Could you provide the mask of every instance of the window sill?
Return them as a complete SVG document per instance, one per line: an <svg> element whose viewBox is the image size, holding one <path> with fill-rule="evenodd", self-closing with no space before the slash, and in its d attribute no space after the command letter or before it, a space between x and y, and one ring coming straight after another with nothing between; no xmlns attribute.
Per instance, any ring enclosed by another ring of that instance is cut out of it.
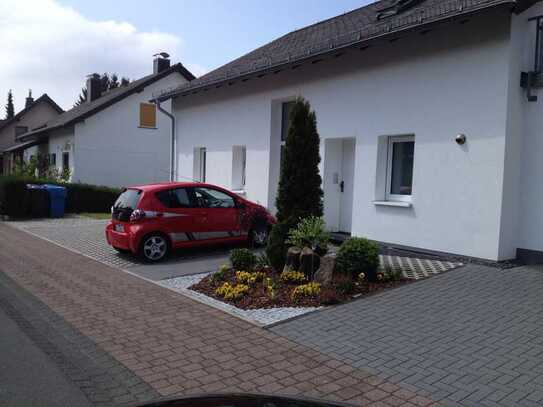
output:
<svg viewBox="0 0 543 407"><path fill-rule="evenodd" d="M412 203L411 202L401 201L373 201L373 204L377 206L384 206L399 207L408 208L412 207Z"/></svg>
<svg viewBox="0 0 543 407"><path fill-rule="evenodd" d="M138 128L145 129L157 129L157 127L143 126L138 126Z"/></svg>

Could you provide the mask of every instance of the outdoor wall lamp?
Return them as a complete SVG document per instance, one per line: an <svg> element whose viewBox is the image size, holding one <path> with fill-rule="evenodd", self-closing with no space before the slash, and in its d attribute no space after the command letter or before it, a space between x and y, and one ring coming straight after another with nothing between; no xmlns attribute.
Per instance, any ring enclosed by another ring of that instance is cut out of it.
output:
<svg viewBox="0 0 543 407"><path fill-rule="evenodd" d="M465 134L458 134L455 139L456 143L459 145L464 145L466 141L466 137Z"/></svg>

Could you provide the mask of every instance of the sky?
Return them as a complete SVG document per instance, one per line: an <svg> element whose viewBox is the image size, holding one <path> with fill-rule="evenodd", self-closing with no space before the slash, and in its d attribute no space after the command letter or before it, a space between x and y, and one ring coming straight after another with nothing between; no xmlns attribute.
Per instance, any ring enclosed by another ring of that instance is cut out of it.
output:
<svg viewBox="0 0 543 407"><path fill-rule="evenodd" d="M165 50L171 55L172 63L181 62L198 77L286 33L368 4L372 0L276 0L272 2L261 0L118 0L0 0L0 37L2 41L2 60L0 64L0 118L4 118L7 93L12 88L16 111L22 110L29 88L35 98L46 92L64 109L71 108L79 93L87 75L94 72L108 72L136 79L152 72L152 54Z"/></svg>

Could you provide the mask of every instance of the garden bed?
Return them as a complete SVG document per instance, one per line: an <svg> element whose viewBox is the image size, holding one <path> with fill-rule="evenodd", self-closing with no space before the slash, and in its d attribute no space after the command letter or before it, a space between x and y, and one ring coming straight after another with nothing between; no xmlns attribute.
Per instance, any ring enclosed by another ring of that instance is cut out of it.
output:
<svg viewBox="0 0 543 407"><path fill-rule="evenodd" d="M329 286L321 287L319 294L308 296L295 296L294 291L301 284L291 284L283 282L277 273L268 268L264 268L257 271L264 274L264 278L247 286L249 290L237 299L225 299L223 295L218 294L217 290L226 283L233 287L240 283L235 271L231 269L223 273L220 279L211 274L189 287L189 289L245 310L273 308L308 307L317 307L342 303L358 297L369 295L410 283L414 280L401 277L396 280L377 282L360 281L354 282L343 279L338 279ZM270 294L269 286L266 279L270 279L274 286L274 294Z"/></svg>

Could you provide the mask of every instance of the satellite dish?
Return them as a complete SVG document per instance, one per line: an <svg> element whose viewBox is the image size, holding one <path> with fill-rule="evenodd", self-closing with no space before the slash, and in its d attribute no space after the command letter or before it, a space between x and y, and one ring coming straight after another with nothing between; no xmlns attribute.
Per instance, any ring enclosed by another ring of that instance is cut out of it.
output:
<svg viewBox="0 0 543 407"><path fill-rule="evenodd" d="M157 53L153 55L154 57L159 56L161 56L163 58L168 58L171 56L168 53L164 52L159 52L161 53Z"/></svg>

